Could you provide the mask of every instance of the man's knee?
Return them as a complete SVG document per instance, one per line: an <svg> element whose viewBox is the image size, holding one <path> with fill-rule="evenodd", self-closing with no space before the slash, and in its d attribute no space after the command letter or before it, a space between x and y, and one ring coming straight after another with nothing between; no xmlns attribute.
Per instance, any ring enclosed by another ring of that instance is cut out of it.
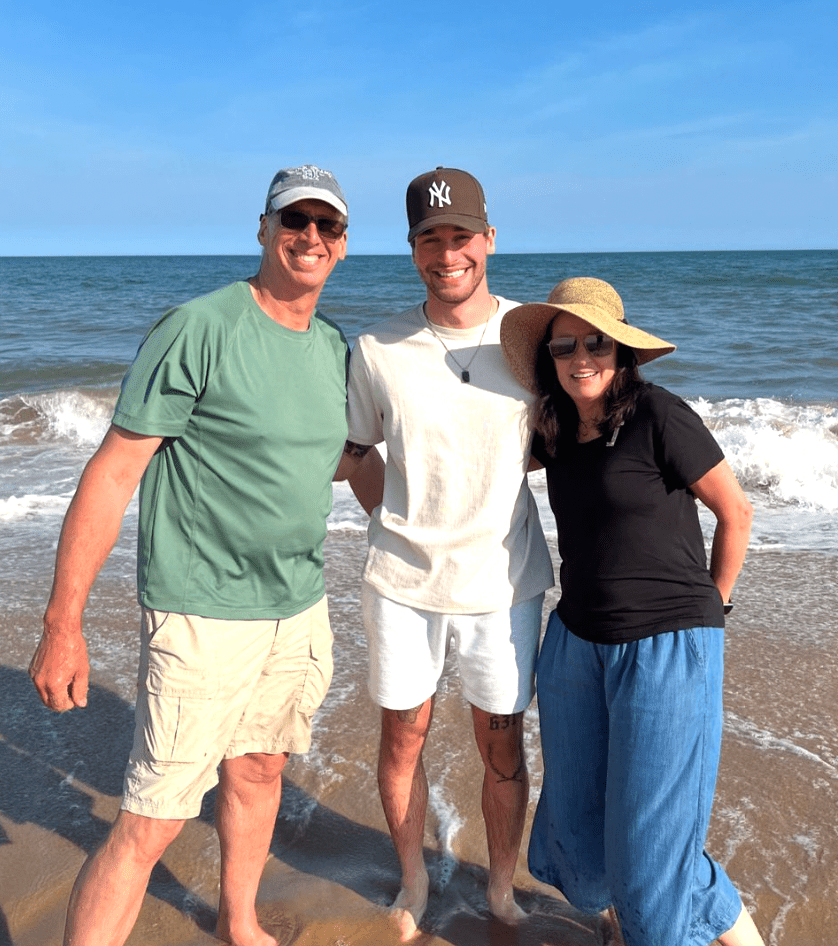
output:
<svg viewBox="0 0 838 946"><path fill-rule="evenodd" d="M156 863L169 845L179 834L184 824L184 820L155 818L137 814L121 809L104 844L118 857L128 857L136 861L148 864Z"/></svg>
<svg viewBox="0 0 838 946"><path fill-rule="evenodd" d="M222 780L232 784L247 783L255 786L272 784L280 779L289 756L288 753L249 753L230 759L225 759L221 764Z"/></svg>
<svg viewBox="0 0 838 946"><path fill-rule="evenodd" d="M419 706L408 710L394 710L382 708L381 743L381 754L385 757L401 758L408 757L417 757L421 752L431 724L433 705L432 698Z"/></svg>
<svg viewBox="0 0 838 946"><path fill-rule="evenodd" d="M523 747L523 713L507 714L492 714L473 707L476 741L486 769L494 772L502 781L521 780L526 769Z"/></svg>

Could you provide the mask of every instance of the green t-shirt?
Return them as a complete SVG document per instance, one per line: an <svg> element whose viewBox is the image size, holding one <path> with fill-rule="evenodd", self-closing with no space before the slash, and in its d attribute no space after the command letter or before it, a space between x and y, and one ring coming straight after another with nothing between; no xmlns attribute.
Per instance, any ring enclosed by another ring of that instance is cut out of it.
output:
<svg viewBox="0 0 838 946"><path fill-rule="evenodd" d="M270 319L254 302L248 283L238 282L167 312L149 332L124 380L113 419L114 425L139 434L167 438L150 463L141 483L138 564L139 600L149 608L226 619L288 618L316 602L324 594L322 546L332 500L331 483L346 437L346 341L339 328L316 313L307 332L293 332Z"/></svg>

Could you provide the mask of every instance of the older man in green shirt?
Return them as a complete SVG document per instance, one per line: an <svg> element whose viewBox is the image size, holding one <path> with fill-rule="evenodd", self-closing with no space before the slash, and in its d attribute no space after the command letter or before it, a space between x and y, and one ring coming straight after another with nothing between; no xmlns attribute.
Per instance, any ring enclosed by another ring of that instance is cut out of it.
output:
<svg viewBox="0 0 838 946"><path fill-rule="evenodd" d="M171 310L149 331L124 382L110 429L84 471L61 530L52 592L30 674L45 705L58 712L86 705L89 670L81 617L93 581L115 542L127 503L141 481L137 587L143 611L140 676L135 737L126 772L122 807L103 845L87 859L75 884L68 911L65 945L124 944L136 920L151 870L187 819L198 815L204 793L219 782L216 818L221 845L221 887L217 934L229 943L268 946L276 941L257 924L255 899L279 804L282 772L289 753L308 750L312 717L332 679L331 633L324 594L322 548L331 501L331 483L346 437L346 341L338 328L316 312L318 295L336 263L345 257L348 211L342 191L331 173L310 165L282 170L272 179L257 235L263 251L258 274Z"/></svg>

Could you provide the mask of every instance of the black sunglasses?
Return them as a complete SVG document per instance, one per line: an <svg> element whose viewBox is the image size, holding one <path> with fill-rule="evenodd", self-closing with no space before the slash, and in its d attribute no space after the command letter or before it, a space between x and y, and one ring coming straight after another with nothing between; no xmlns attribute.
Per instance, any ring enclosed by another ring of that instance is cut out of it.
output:
<svg viewBox="0 0 838 946"><path fill-rule="evenodd" d="M610 355L614 348L614 339L604 334L590 334L581 339L588 353L596 357L602 357ZM548 344L550 355L555 359L564 359L569 358L576 352L579 339L573 336L560 336L550 340Z"/></svg>
<svg viewBox="0 0 838 946"><path fill-rule="evenodd" d="M299 232L305 230L312 221L315 225L318 233L321 237L334 240L338 239L346 232L347 224L341 220L330 217L315 217L301 211L288 208L278 210L279 219L281 226L286 229Z"/></svg>

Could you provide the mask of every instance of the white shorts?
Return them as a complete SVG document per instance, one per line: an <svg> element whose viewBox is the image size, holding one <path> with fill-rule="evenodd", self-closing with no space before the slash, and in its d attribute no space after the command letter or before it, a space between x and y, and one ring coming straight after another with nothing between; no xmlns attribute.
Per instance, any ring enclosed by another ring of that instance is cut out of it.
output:
<svg viewBox="0 0 838 946"><path fill-rule="evenodd" d="M362 581L361 600L369 652L369 689L372 699L383 708L398 710L416 708L436 692L451 641L455 644L464 697L473 705L486 712L506 715L523 711L534 696L534 668L541 626L543 593L503 611L477 614L448 614L419 609L387 599L367 583Z"/></svg>

